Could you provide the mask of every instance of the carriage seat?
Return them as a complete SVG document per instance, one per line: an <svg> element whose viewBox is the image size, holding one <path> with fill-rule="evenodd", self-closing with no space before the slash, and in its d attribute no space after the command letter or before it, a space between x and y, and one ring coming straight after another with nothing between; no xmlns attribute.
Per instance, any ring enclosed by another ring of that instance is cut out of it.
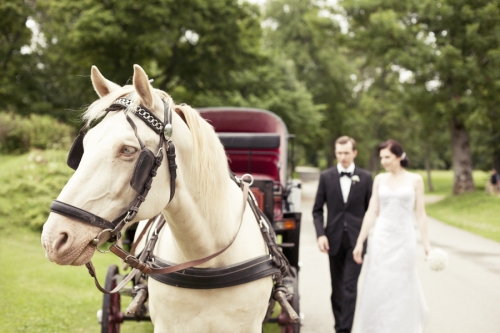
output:
<svg viewBox="0 0 500 333"><path fill-rule="evenodd" d="M280 134L264 133L240 133L226 132L222 132L218 134L219 138L225 149L278 149L280 146Z"/></svg>

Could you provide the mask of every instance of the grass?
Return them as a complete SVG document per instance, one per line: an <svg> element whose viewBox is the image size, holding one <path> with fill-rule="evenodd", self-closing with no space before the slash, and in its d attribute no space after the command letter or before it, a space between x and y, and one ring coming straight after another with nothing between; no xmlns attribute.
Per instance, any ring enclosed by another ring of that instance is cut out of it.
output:
<svg viewBox="0 0 500 333"><path fill-rule="evenodd" d="M500 197L487 194L483 191L476 191L478 192L455 196L451 195L436 203L427 206L427 214L439 220L474 233L493 240L500 242Z"/></svg>
<svg viewBox="0 0 500 333"><path fill-rule="evenodd" d="M453 184L453 180L454 176L452 171L448 170L435 170L431 172L432 183L434 188L433 192L428 192L428 184L427 173L423 170L411 170L419 174L423 177L425 184L426 194L437 195L452 195ZM487 182L489 177L488 173L481 171L473 171L473 177L477 191L484 191L486 182Z"/></svg>
<svg viewBox="0 0 500 333"><path fill-rule="evenodd" d="M431 175L435 191L431 192L426 191L426 194L436 195L440 195L444 197L442 200L432 204L428 204L426 208L428 215L449 224L493 240L500 242L500 201L500 197L486 194L485 191L485 185L489 177L488 173L481 171L474 171L473 176L476 187L476 192L462 195L452 195L453 179L453 171L432 171ZM426 190L427 188L427 180L425 171L416 171L421 174L426 182Z"/></svg>
<svg viewBox="0 0 500 333"><path fill-rule="evenodd" d="M40 243L40 236L30 231L17 230L16 234L7 232L0 235L0 256L2 264L2 279L0 279L0 289L2 293L0 300L0 332L8 333L13 332L61 332L92 333L101 331L96 318L96 311L101 308L102 300L102 295L96 288L93 281L85 267L77 267L59 266L48 261L44 256L44 251ZM106 255L96 254L93 261L98 273L101 284L103 284L108 265L118 263L113 255ZM148 333L153 332L152 324L148 322L127 322L122 325L122 332L135 333L141 332ZM126 307L131 299L127 297L122 297L122 308Z"/></svg>

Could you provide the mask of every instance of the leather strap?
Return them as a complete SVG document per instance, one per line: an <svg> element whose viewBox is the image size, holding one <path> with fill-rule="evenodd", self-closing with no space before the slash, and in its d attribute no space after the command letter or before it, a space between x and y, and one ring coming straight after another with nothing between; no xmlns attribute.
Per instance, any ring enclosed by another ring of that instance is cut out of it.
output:
<svg viewBox="0 0 500 333"><path fill-rule="evenodd" d="M152 274L151 278L163 283L183 288L198 289L213 289L230 287L254 281L264 277L280 273L280 270L274 265L272 260L269 255L264 255L244 262L229 266L217 268L189 268L180 272L176 272L169 274ZM164 261L154 256L154 267L172 267L174 264Z"/></svg>
<svg viewBox="0 0 500 333"><path fill-rule="evenodd" d="M105 290L98 282L95 269L91 261L86 264L90 275L93 277L97 288L102 292L106 294L116 293L128 283L139 272L146 274L167 274L180 271L189 268L202 264L214 258L222 253L232 245L240 231L248 199L249 185L251 184L241 181L241 185L243 188L243 207L239 226L231 242L225 247L219 251L211 255L195 260L163 268L151 267L146 261L153 249L158 238L158 230L164 225L165 221L163 217L159 222L160 226L157 227L157 231L149 241L145 249L138 259L115 244L110 247L110 251L122 259L127 264L134 268L124 280L112 290L110 291Z"/></svg>
<svg viewBox="0 0 500 333"><path fill-rule="evenodd" d="M132 270L113 290L109 291L108 291L99 284L96 274L96 270L91 261L90 261L86 264L85 264L89 272L89 273L94 279L96 287L103 293L106 294L112 294L117 292L123 288L127 283L131 281L134 276L138 273L139 273L139 270L135 269Z"/></svg>
<svg viewBox="0 0 500 333"><path fill-rule="evenodd" d="M180 271L192 267L200 265L218 256L228 249L234 242L241 228L242 222L248 198L249 184L250 183L242 182L243 190L243 209L239 226L233 238L229 244L222 249L208 256L198 259L179 264L178 264L163 268L155 268L131 255L127 252L115 244L110 247L110 251L122 259L126 263L132 267L138 269L143 273L148 274L167 274Z"/></svg>
<svg viewBox="0 0 500 333"><path fill-rule="evenodd" d="M157 218L155 217L150 219L149 219L147 223L137 238L136 241L134 241L130 250L130 254L133 255L134 255L137 247L140 242L149 229L151 225L154 221Z"/></svg>
<svg viewBox="0 0 500 333"><path fill-rule="evenodd" d="M55 199L50 206L50 211L67 217L71 218L97 226L104 229L114 229L116 225L100 217L89 212L74 206L61 202Z"/></svg>

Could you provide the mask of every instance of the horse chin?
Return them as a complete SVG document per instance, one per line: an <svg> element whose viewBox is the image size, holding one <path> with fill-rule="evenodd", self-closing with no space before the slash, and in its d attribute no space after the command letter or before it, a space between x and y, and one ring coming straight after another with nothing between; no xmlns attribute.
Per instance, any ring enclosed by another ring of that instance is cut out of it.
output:
<svg viewBox="0 0 500 333"><path fill-rule="evenodd" d="M85 264L89 262L95 252L96 248L95 246L87 245L83 250L79 256L70 264L73 266L80 266Z"/></svg>

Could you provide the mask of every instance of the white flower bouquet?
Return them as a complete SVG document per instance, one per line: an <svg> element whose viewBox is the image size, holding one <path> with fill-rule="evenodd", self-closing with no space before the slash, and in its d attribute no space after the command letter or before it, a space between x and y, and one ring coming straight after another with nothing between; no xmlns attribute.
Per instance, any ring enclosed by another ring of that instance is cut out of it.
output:
<svg viewBox="0 0 500 333"><path fill-rule="evenodd" d="M448 254L443 250L439 248L435 248L431 250L426 259L428 265L431 270L435 271L439 271L443 270L447 267L448 263Z"/></svg>

